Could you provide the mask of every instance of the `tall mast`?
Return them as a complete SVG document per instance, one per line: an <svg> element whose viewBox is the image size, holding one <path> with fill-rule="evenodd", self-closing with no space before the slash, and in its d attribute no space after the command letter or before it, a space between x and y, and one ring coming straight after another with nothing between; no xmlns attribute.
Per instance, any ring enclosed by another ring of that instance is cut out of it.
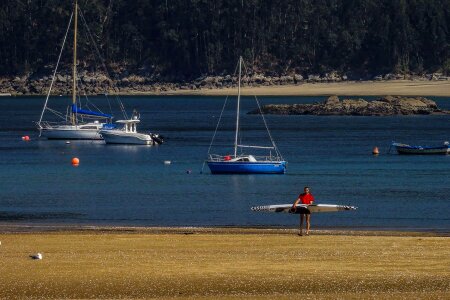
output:
<svg viewBox="0 0 450 300"><path fill-rule="evenodd" d="M77 71L76 67L77 63L77 25L78 5L77 0L75 0L74 17L74 35L73 56L73 73L72 77L73 77L72 98L72 104L76 106L76 81ZM76 116L74 112L72 110L71 117L71 121L72 125L76 125Z"/></svg>
<svg viewBox="0 0 450 300"><path fill-rule="evenodd" d="M240 106L241 78L241 71L242 61L242 57L239 57L239 70L238 89L237 107L236 122L236 131L235 136L234 153L234 157L238 156L237 155L238 140L239 126L239 120Z"/></svg>

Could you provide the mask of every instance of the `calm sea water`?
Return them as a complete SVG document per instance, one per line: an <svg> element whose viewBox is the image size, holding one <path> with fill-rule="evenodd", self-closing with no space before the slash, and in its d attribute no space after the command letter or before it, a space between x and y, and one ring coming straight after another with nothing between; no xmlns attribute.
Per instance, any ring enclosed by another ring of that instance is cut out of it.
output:
<svg viewBox="0 0 450 300"><path fill-rule="evenodd" d="M386 154L392 140L415 144L439 144L450 139L450 116L345 117L289 116L267 116L267 121L277 145L288 163L288 170L286 175L211 175L207 166L200 172L225 97L121 97L129 113L134 107L140 111L142 123L139 130L158 132L167 137L165 145L152 147L145 146L105 145L101 142L73 141L69 146L63 141L40 140L33 124L38 119L44 101L43 97L24 97L0 98L0 224L51 224L173 226L297 226L298 217L286 214L260 213L250 211L250 206L293 202L306 184L310 186L318 203L351 204L359 207L358 211L314 215L312 219L314 228L393 229L450 231L450 156L402 156L395 154ZM268 139L260 116L244 114L257 106L251 98L245 98L242 104L242 124L243 140L249 144L267 144ZM234 104L230 101L216 139L217 147L212 150L220 154L230 153L234 130ZM322 100L322 97L261 97L262 104L275 103L306 103ZM50 99L51 108L64 110L68 100L65 96ZM108 104L104 98L96 97L90 100L107 112ZM450 98L434 98L442 108L450 109ZM71 157L80 157L80 167L71 167ZM370 154L373 146L379 146L381 153L377 158ZM21 140L22 135L30 135L31 141L26 143ZM164 165L165 160L173 161L171 165Z"/></svg>

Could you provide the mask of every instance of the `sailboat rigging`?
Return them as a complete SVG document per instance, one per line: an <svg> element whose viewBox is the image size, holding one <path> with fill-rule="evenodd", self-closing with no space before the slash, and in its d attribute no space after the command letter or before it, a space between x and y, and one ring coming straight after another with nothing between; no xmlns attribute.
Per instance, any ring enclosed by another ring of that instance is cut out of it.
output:
<svg viewBox="0 0 450 300"><path fill-rule="evenodd" d="M78 23L78 15L79 9L77 0L74 0L74 9L71 15L64 38L48 92L46 98L45 103L38 122L36 123L41 136L50 139L87 139L89 140L102 139L99 130L106 124L111 123L113 116L110 114L106 114L100 111L94 111L82 108L77 102L77 45ZM73 44L72 88L72 102L65 116L61 113L48 107L48 102L55 79L57 70L60 63L62 54L72 21L74 25ZM47 111L51 112L64 120L62 123L52 123L47 121L43 121L44 113Z"/></svg>
<svg viewBox="0 0 450 300"><path fill-rule="evenodd" d="M239 143L240 129L240 112L241 90L241 83L243 59L240 56L238 66L239 70L238 83L237 108L236 113L236 124L234 142L234 153L229 155L210 154L212 143L213 145L214 140L228 97L226 99L208 151L208 158L206 162L211 171L212 174L284 174L286 170L286 162L282 157L269 131L264 115L262 113L261 115L272 145L270 146L247 145ZM243 149L266 149L270 151L268 156L257 156L243 153ZM259 109L261 109L258 99L255 97ZM241 153L238 153L238 149L240 149ZM274 156L272 153L274 151Z"/></svg>

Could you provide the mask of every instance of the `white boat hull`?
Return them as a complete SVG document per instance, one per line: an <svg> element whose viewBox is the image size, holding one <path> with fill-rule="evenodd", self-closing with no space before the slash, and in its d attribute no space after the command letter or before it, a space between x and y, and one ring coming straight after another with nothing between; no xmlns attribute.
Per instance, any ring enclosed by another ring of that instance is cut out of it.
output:
<svg viewBox="0 0 450 300"><path fill-rule="evenodd" d="M125 144L148 145L153 145L154 141L150 135L138 133L129 133L119 130L103 130L99 132L104 139L106 144Z"/></svg>
<svg viewBox="0 0 450 300"><path fill-rule="evenodd" d="M46 128L42 128L40 131L41 137L44 137L48 139L65 139L65 140L69 139L90 140L101 140L102 138L99 132L99 128L94 129L90 129L82 128L75 126L60 126L62 127Z"/></svg>

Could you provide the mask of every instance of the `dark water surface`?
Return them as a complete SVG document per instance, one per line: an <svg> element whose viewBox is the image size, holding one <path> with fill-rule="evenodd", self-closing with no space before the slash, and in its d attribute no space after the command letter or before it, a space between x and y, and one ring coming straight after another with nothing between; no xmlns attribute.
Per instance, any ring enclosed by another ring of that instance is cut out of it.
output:
<svg viewBox="0 0 450 300"><path fill-rule="evenodd" d="M167 137L166 144L157 147L116 145L105 145L101 142L75 141L68 145L63 141L40 140L33 124L38 119L44 101L43 97L24 97L0 98L0 224L64 224L178 226L263 226L296 226L298 217L285 214L258 213L249 211L250 206L293 202L303 186L309 185L318 203L352 204L359 207L358 211L313 215L313 228L390 229L450 231L450 156L402 156L395 154L386 155L392 140L414 144L439 144L450 139L450 116L343 117L293 116L266 116L271 132L288 164L288 172L284 175L210 175L207 166L200 172L225 97L167 97L122 97L128 111L134 108L140 110L142 123L138 130L158 132ZM244 114L257 106L249 97L242 102L242 122L243 138L247 144L267 144L267 135L260 117ZM234 103L229 103L216 140L217 144L224 147L232 143L234 131ZM320 97L261 97L262 104L275 103L308 103L324 99ZM67 97L55 97L50 100L51 107L65 111ZM442 108L450 109L450 98L434 98ZM107 113L108 103L102 98L93 98L94 102ZM80 167L71 167L70 160L75 156L80 158ZM213 152L222 154L231 153L231 146L220 152L221 147L215 147ZM373 146L379 146L381 154L377 157L370 155ZM31 142L20 141L22 135L30 135ZM173 161L171 165L163 165L165 160Z"/></svg>

